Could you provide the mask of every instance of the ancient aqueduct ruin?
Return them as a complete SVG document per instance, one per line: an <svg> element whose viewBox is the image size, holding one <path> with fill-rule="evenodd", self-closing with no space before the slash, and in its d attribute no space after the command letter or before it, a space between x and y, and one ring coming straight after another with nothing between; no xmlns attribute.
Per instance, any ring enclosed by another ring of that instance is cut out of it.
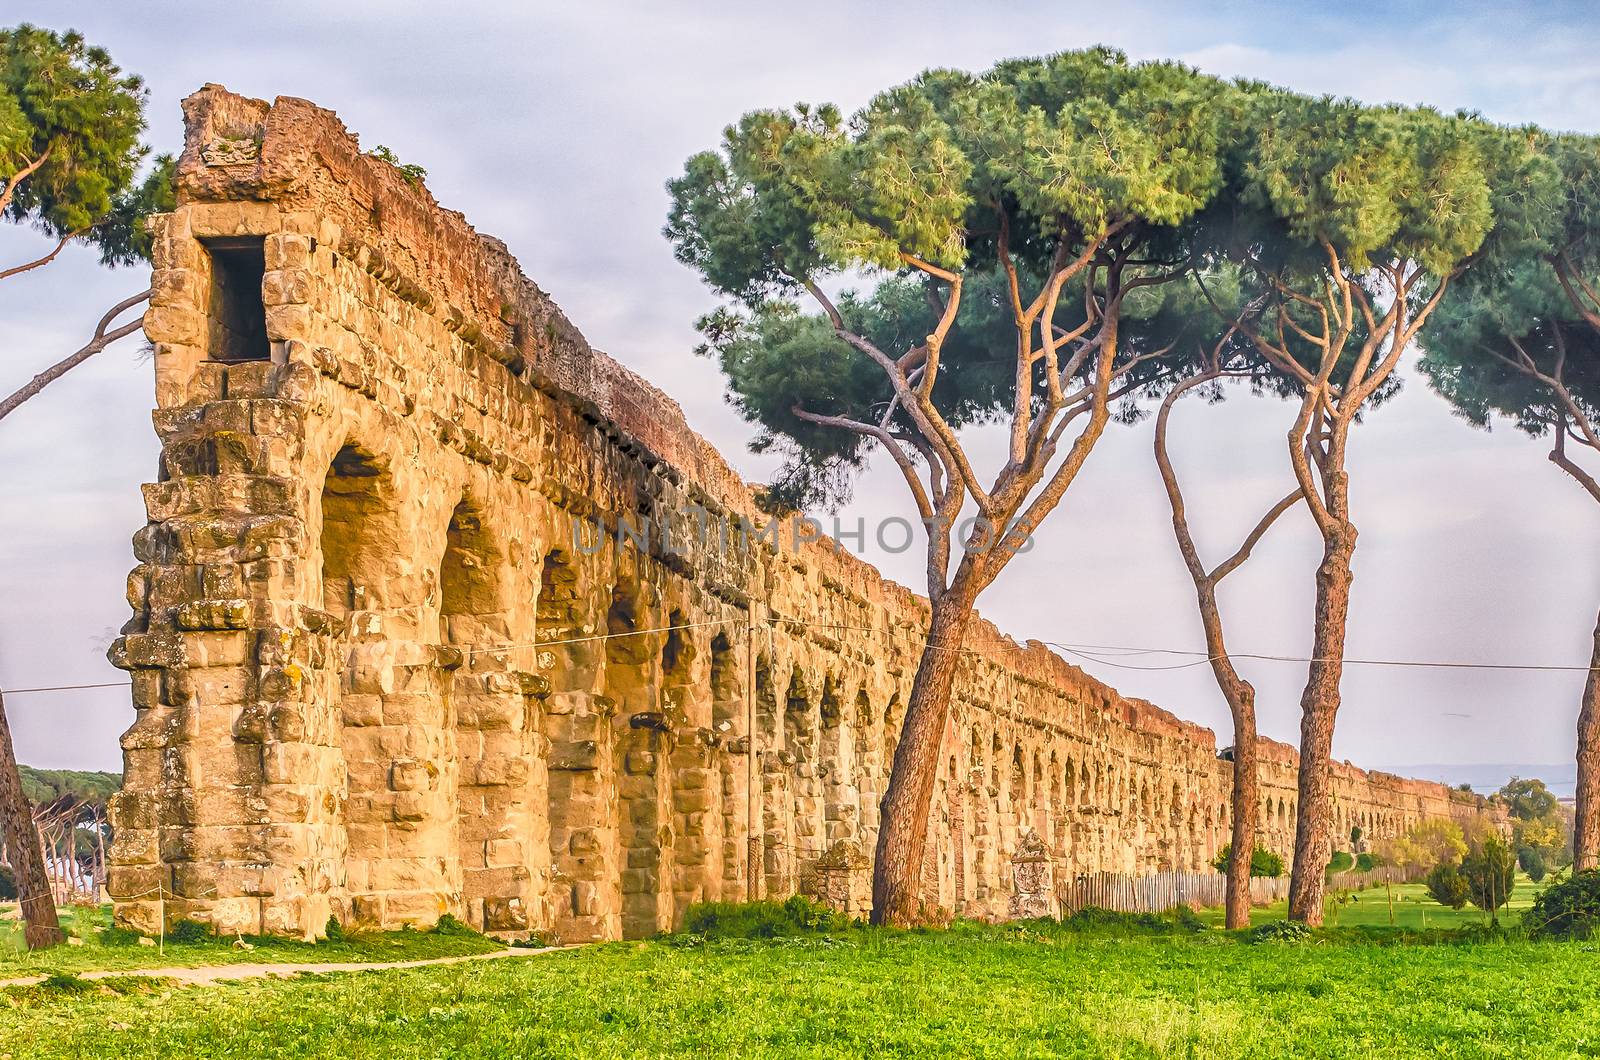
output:
<svg viewBox="0 0 1600 1060"><path fill-rule="evenodd" d="M445 912L495 932L544 931L565 940L636 937L669 927L690 901L814 892L859 911L866 901L877 810L924 628L924 602L829 542L799 543L692 531L689 512L713 526L763 525L747 488L662 393L591 347L506 251L387 164L364 154L334 114L297 99L258 102L209 85L186 101L179 207L158 222L147 334L154 346L160 462L127 591L134 613L111 657L132 675L136 719L123 738L127 789L116 799L112 889L120 922L153 931L158 917L192 916L225 931L320 934L330 916L361 925L430 924ZM1038 645L1020 646L983 623L969 638L924 871L928 904L970 916L1005 917L1018 895L1013 859L1044 851L1047 882L1099 870L1139 873L1203 867L1226 837L1230 769L1211 732L1097 682ZM1427 815L1471 813L1475 802L1444 787L1337 766L1334 832L1389 836ZM1281 852L1293 845L1295 752L1270 744L1262 762L1264 842ZM616 537L617 523L679 532Z"/></svg>

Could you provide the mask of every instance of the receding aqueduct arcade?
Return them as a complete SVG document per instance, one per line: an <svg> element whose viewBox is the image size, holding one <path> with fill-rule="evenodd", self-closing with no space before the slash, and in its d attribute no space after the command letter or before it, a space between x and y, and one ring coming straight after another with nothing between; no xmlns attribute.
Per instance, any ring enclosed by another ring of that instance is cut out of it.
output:
<svg viewBox="0 0 1600 1060"><path fill-rule="evenodd" d="M672 926L688 902L812 891L863 906L882 790L925 623L923 602L829 542L790 544L700 529L757 518L748 490L664 395L590 346L504 249L360 147L332 113L295 98L265 104L210 85L186 101L179 208L158 223L148 336L154 346L161 461L127 589L134 615L111 657L132 675L136 719L123 738L127 789L116 799L112 889L121 921L150 930L162 913L208 921L222 931L320 933L331 915L351 924L431 923L446 912L493 931L539 930L569 940L644 936ZM1088 872L1202 868L1226 839L1229 772L1210 731L1118 694L1037 645L1021 647L982 623L968 639L925 872L927 903L969 916L1007 916L1014 856L1037 837L1057 884ZM1336 830L1391 836L1422 816L1472 812L1476 802L1441 786L1337 767ZM1263 763L1263 841L1287 852L1294 827L1294 751L1272 744ZM618 524L671 530L617 537Z"/></svg>

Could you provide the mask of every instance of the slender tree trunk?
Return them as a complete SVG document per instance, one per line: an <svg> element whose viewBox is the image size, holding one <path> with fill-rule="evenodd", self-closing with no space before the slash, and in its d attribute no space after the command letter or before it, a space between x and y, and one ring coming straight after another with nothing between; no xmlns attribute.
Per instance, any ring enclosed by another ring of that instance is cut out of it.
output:
<svg viewBox="0 0 1600 1060"><path fill-rule="evenodd" d="M1330 857L1331 751L1336 716L1340 703L1340 684L1347 627L1355 533L1347 522L1326 536L1324 557L1316 576L1316 606L1313 654L1303 695L1295 847L1289 901L1289 918L1317 927L1323 922L1324 873Z"/></svg>
<svg viewBox="0 0 1600 1060"><path fill-rule="evenodd" d="M1234 757L1231 799L1232 827L1230 840L1232 855L1227 868L1227 888L1225 906L1225 926L1230 930L1250 927L1252 901L1250 886L1253 855L1256 842L1258 793L1258 749L1253 694L1247 694L1239 705L1230 703L1234 717Z"/></svg>
<svg viewBox="0 0 1600 1060"><path fill-rule="evenodd" d="M874 869L871 923L898 926L909 926L917 921L929 813L938 771L940 746L948 719L953 684L959 667L961 641L973 615L973 593L950 591L933 606L927 642L915 676L899 742L895 752L888 788L883 800Z"/></svg>
<svg viewBox="0 0 1600 1060"><path fill-rule="evenodd" d="M1229 706L1234 728L1234 756L1230 811L1232 816L1230 859L1226 867L1227 885L1225 905L1225 926L1230 929L1249 928L1251 912L1250 878L1257 831L1257 810L1259 795L1258 744L1253 686L1238 675L1226 650L1215 584L1206 579L1197 584L1197 599L1215 680Z"/></svg>
<svg viewBox="0 0 1600 1060"><path fill-rule="evenodd" d="M1597 622L1592 644L1591 664L1584 689L1577 727L1577 775L1574 829L1574 872L1600 868L1600 621Z"/></svg>
<svg viewBox="0 0 1600 1060"><path fill-rule="evenodd" d="M4 708L3 693L0 693L0 828L4 833L25 925L25 942L29 949L43 948L64 942L64 934L59 927L54 900L30 806L23 793L10 729Z"/></svg>

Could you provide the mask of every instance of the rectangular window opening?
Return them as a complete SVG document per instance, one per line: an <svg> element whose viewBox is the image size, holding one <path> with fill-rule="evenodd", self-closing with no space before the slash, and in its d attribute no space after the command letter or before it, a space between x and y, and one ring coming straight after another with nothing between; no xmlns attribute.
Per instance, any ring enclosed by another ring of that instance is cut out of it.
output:
<svg viewBox="0 0 1600 1060"><path fill-rule="evenodd" d="M266 330L262 285L265 269L263 237L236 237L203 240L211 265L208 318L207 355L211 360L229 363L270 360L271 352Z"/></svg>

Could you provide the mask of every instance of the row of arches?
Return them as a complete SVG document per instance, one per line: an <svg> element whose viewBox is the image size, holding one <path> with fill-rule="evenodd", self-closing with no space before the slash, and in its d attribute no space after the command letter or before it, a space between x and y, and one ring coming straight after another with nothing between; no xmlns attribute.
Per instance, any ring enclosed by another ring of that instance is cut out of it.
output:
<svg viewBox="0 0 1600 1060"><path fill-rule="evenodd" d="M340 866L351 919L391 923L455 913L493 931L542 930L570 940L646 935L670 928L692 902L815 889L819 863L854 865L862 888L904 711L905 680L762 628L752 643L748 616L632 549L563 549L560 511L496 503L492 480L428 481L398 453L383 454L346 440L331 457L316 509L317 577L306 581L305 604L326 616L321 693L336 717L326 737L343 763L342 797L325 825L325 854ZM1068 731L963 703L952 722L935 797L926 890L929 903L966 915L1002 915L1012 889L1010 858L1028 834L1045 844L1061 881L1088 871L1199 870L1228 835L1226 770L1207 760L1162 762L1162 747L1127 729ZM1268 788L1261 807L1264 842L1285 845L1293 833L1293 797ZM1371 836L1396 828L1396 820L1364 808L1348 817Z"/></svg>

